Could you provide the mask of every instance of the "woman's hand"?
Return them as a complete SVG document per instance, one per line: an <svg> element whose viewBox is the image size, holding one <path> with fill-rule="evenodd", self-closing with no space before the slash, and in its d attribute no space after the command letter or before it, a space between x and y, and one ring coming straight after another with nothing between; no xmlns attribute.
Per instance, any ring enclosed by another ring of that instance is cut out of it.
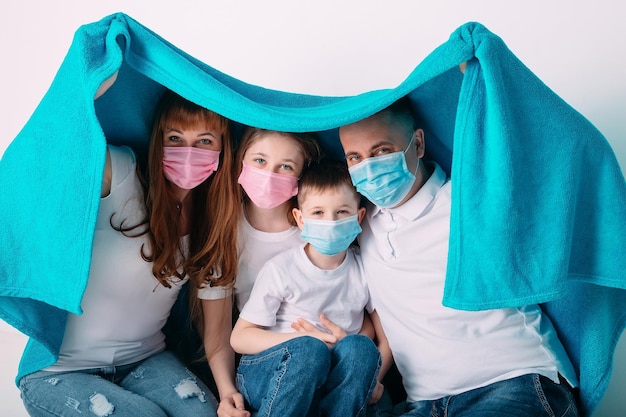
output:
<svg viewBox="0 0 626 417"><path fill-rule="evenodd" d="M235 392L221 399L217 413L218 417L250 417L250 412L245 410L244 401L243 396L239 392Z"/></svg>
<svg viewBox="0 0 626 417"><path fill-rule="evenodd" d="M372 396L368 404L369 406L378 402L382 396L384 391L384 386L381 382L377 381L377 383L373 391Z"/></svg>

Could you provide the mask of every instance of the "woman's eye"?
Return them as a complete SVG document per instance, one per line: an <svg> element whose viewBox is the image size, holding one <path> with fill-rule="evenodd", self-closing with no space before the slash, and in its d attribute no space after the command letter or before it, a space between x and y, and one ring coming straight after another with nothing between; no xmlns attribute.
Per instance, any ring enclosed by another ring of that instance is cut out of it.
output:
<svg viewBox="0 0 626 417"><path fill-rule="evenodd" d="M172 135L168 137L168 140L172 142L179 142L181 141L180 137L179 137L175 135Z"/></svg>
<svg viewBox="0 0 626 417"><path fill-rule="evenodd" d="M210 145L212 144L212 140L210 139L200 139L199 142L200 144L205 145Z"/></svg>

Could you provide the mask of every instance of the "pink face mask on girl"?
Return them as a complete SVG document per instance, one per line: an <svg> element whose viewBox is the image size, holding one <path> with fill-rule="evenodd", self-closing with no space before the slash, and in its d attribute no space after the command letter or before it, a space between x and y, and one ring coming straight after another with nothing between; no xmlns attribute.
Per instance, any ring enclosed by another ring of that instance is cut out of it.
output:
<svg viewBox="0 0 626 417"><path fill-rule="evenodd" d="M163 162L164 175L167 179L183 189L193 189L211 176L213 172L217 170L219 162L220 151L209 150L192 147L164 147Z"/></svg>
<svg viewBox="0 0 626 417"><path fill-rule="evenodd" d="M274 208L285 202L297 194L298 188L298 177L279 174L248 166L244 164L238 182L255 205L259 207L269 209Z"/></svg>

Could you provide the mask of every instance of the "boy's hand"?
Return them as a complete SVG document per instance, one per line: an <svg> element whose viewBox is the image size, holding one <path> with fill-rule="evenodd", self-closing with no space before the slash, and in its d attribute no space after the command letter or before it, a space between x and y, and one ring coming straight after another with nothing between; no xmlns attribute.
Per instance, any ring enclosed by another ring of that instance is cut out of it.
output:
<svg viewBox="0 0 626 417"><path fill-rule="evenodd" d="M333 337L332 345L333 345L340 340L346 336L347 334L343 329L327 318L324 314L320 314L320 320L322 324L330 333ZM299 333L310 333L314 337L320 338L314 334L316 333L326 334L324 332L320 332L313 324L306 320L298 317L297 321L291 324L291 327ZM330 339L325 338L320 340L324 340L328 345Z"/></svg>
<svg viewBox="0 0 626 417"><path fill-rule="evenodd" d="M298 317L297 321L292 323L291 326L296 332L301 334L305 334L309 336L317 338L325 343L330 349L336 344L339 339L333 334L326 332L320 330L307 320Z"/></svg>

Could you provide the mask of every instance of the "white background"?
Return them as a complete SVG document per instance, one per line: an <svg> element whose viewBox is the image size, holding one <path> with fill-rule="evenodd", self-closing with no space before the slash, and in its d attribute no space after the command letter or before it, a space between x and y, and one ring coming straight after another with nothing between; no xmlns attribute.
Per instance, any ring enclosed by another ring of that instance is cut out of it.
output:
<svg viewBox="0 0 626 417"><path fill-rule="evenodd" d="M71 43L74 32L79 26L118 11L126 13L182 49L221 71L247 82L281 90L322 95L349 95L375 89L395 87L430 52L445 41L458 26L469 21L478 21L504 39L511 50L553 90L596 125L612 144L623 170L626 165L626 81L626 50L623 29L626 13L620 0L535 0L513 1L488 0L376 1L365 0L267 1L175 1L113 0L105 1L57 0L23 0L0 5L3 17L0 27L0 53L2 70L0 78L0 155L21 129L47 90ZM25 338L0 321L0 416L25 417L13 380ZM619 344L610 388L594 417L618 417L626 414L626 399L621 393L626 382L626 341Z"/></svg>

